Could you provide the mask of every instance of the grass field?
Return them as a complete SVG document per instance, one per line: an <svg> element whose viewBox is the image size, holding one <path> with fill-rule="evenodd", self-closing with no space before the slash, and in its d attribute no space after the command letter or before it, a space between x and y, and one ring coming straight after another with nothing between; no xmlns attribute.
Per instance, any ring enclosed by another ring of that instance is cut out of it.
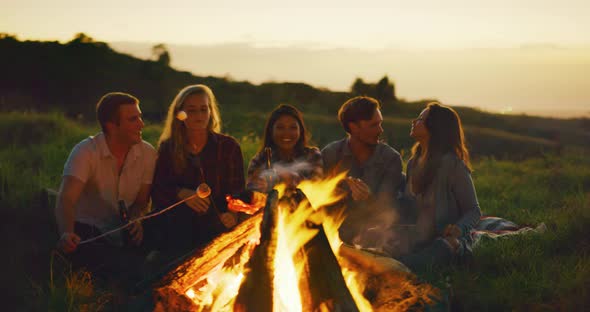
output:
<svg viewBox="0 0 590 312"><path fill-rule="evenodd" d="M534 150L534 153L522 152L521 162L481 156L475 162L473 175L483 213L534 226L544 222L548 228L546 232L496 241L483 241L475 251L475 261L468 267L452 268L443 272L432 272L425 278L440 287L449 280L455 293L456 306L468 311L505 311L584 310L590 307L590 158L587 149L565 147L560 149ZM5 134L0 139L0 215L2 222L1 235L5 252L0 263L3 269L2 293L4 306L16 308L5 310L40 310L65 311L107 309L117 303L109 292L92 282L91 277L82 272L67 272L60 257L51 257L51 250L57 238L51 209L42 206L41 189L58 185L65 160L72 147L83 138L98 131L96 127L82 125L62 117L58 114L2 113L0 117L0 131ZM227 123L227 129L240 140L246 162L253 155L258 146L257 132L250 130L261 128L260 117L241 122ZM523 136L512 137L508 132L500 133L487 131L489 144L497 144L493 139L503 135L506 141L494 148L526 149L529 143L534 147L551 145L551 142L533 140ZM318 144L332 139L336 123L321 116L309 116L308 121ZM395 138L409 131L405 120L387 119L385 127L391 142L402 142ZM160 125L149 125L144 132L144 139L155 145L160 132ZM411 142L406 139L400 146L407 148ZM509 147L506 142L514 142Z"/></svg>
<svg viewBox="0 0 590 312"><path fill-rule="evenodd" d="M543 233L519 236L495 241L486 239L475 249L473 265L465 268L456 268L440 273L431 272L430 280L440 285L449 275L460 306L466 311L504 311L508 310L525 311L581 311L590 306L590 160L587 152L569 151L561 156L547 156L519 162L499 161L492 159L482 159L475 164L474 179L481 208L485 214L504 217L519 224L536 226L543 222L548 229Z"/></svg>

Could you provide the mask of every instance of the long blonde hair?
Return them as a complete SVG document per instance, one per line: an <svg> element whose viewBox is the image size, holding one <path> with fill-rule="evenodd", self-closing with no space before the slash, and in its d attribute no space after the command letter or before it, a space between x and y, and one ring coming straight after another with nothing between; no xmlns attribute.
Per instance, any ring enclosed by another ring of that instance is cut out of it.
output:
<svg viewBox="0 0 590 312"><path fill-rule="evenodd" d="M184 102L188 96L204 94L208 96L209 102L210 118L207 127L209 131L217 133L221 132L221 121L218 104L212 90L205 85L199 84L188 86L182 89L176 96L169 107L163 131L158 142L158 147L159 151L164 141L171 145L169 152L172 152L173 166L175 172L179 174L187 168L187 159L188 151L186 142L187 138L186 132L186 128L183 121L177 119L176 117L179 112L183 110Z"/></svg>

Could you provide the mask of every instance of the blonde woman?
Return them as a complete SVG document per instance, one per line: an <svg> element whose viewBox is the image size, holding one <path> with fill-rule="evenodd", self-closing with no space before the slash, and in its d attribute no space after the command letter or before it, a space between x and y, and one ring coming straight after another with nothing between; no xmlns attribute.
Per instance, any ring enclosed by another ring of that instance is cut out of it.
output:
<svg viewBox="0 0 590 312"><path fill-rule="evenodd" d="M191 85L181 90L170 105L164 129L159 141L158 151L159 157L156 165L152 198L156 211L195 194L197 188L203 193L164 214L164 222L160 222L160 249L176 253L181 253L203 246L221 233L235 226L237 222L237 215L227 210L226 194L240 193L244 188L243 156L239 145L234 138L220 133L221 123L218 105L214 95L210 88L204 85ZM207 195L207 187L211 191Z"/></svg>

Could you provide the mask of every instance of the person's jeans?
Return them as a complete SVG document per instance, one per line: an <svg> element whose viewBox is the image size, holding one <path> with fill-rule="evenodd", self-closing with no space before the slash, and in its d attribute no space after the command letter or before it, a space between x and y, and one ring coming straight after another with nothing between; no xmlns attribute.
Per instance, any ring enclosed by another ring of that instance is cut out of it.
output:
<svg viewBox="0 0 590 312"><path fill-rule="evenodd" d="M417 272L423 271L434 266L442 266L449 265L453 260L455 256L449 245L443 240L445 239L439 237L429 244L415 252L406 255L400 256L398 260L410 268L412 271Z"/></svg>
<svg viewBox="0 0 590 312"><path fill-rule="evenodd" d="M105 239L104 237L95 241L80 245L72 254L67 255L74 269L79 269L83 268L89 271L95 276L102 279L109 280L115 279L133 283L141 278L141 268L143 264L145 256L144 252L139 247L131 246L117 246ZM102 233L97 227L87 224L76 222L74 231L83 240L97 236Z"/></svg>

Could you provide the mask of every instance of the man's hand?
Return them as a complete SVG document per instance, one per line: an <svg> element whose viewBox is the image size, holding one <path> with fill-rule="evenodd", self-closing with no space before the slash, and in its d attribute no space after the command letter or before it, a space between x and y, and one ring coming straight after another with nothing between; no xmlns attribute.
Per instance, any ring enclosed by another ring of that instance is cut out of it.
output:
<svg viewBox="0 0 590 312"><path fill-rule="evenodd" d="M369 188L367 184L363 181L361 179L350 177L346 177L348 178L344 179L348 185L351 191L352 197L354 201L364 200L368 199L371 193Z"/></svg>
<svg viewBox="0 0 590 312"><path fill-rule="evenodd" d="M220 219L224 226L229 229L233 227L237 224L237 216L233 213L229 212L225 212L225 213L220 214Z"/></svg>
<svg viewBox="0 0 590 312"><path fill-rule="evenodd" d="M64 232L61 236L57 244L58 249L64 252L65 253L71 253L75 251L81 239L79 236L74 233L68 232Z"/></svg>
<svg viewBox="0 0 590 312"><path fill-rule="evenodd" d="M209 208L211 202L209 197L203 198L199 198L198 196L194 196L196 192L184 188L179 191L178 195L181 199L185 199L192 196L194 197L184 203L197 213L202 214L206 213Z"/></svg>
<svg viewBox="0 0 590 312"><path fill-rule="evenodd" d="M129 228L129 232L131 236L132 241L134 245L138 246L141 244L143 237L143 228L141 224L141 222L134 222Z"/></svg>

